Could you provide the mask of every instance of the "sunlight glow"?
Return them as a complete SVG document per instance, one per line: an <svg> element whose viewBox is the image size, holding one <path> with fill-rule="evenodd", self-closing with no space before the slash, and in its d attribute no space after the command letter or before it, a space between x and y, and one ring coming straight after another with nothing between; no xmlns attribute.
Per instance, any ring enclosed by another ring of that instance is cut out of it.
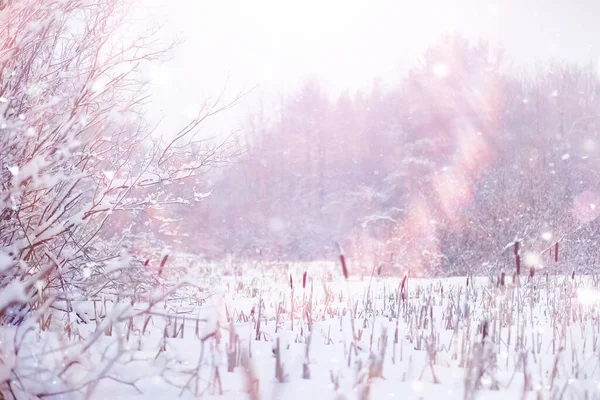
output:
<svg viewBox="0 0 600 400"><path fill-rule="evenodd" d="M449 74L449 69L447 65L442 63L437 63L433 68L432 72L435 77L439 79L442 79L446 78Z"/></svg>

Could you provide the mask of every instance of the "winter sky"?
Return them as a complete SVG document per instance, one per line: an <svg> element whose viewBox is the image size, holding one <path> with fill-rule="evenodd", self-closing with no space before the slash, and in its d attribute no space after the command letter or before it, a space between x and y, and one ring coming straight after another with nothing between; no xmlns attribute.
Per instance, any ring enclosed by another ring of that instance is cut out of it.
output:
<svg viewBox="0 0 600 400"><path fill-rule="evenodd" d="M330 92L367 87L377 76L394 83L414 63L422 52L444 32L456 31L472 38L481 38L502 45L513 64L532 66L537 62L555 58L581 63L596 62L600 56L599 25L600 1L596 0L372 0L368 1L342 0L145 0L156 19L166 24L163 31L165 38L179 32L185 40L171 61L152 70L154 98L152 112L165 114L169 124L181 117L185 117L203 97L220 91L228 77L231 90L259 85L257 92L268 99L276 93L289 93L307 77L317 77Z"/></svg>

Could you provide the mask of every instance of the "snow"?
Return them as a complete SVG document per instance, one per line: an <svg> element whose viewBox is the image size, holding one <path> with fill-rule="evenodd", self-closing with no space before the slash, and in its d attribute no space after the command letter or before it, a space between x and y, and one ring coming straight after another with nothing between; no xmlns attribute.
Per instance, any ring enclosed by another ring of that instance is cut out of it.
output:
<svg viewBox="0 0 600 400"><path fill-rule="evenodd" d="M103 173L106 178L106 179L110 181L114 179L115 173L114 171L104 170Z"/></svg>
<svg viewBox="0 0 600 400"><path fill-rule="evenodd" d="M109 398L330 399L447 398L595 399L600 391L600 278L595 264L599 187L595 172L600 160L596 142L599 98L590 71L559 62L540 67L535 76L511 73L494 49L451 34L430 49L393 82L385 78L356 91L327 88L316 78L278 98L248 108L248 118L224 117L235 131L229 137L208 119L244 104L247 91L230 86L217 95L194 100L191 120L177 118L171 126L153 124L164 114L148 109L144 68L168 58L152 25L133 29L144 17L137 10L111 6L111 2L57 0L45 2L0 0L0 26L5 34L0 81L0 205L0 398L98 399ZM170 87L162 71L150 66L152 85ZM485 270L490 276L415 278L456 273L474 274ZM510 14L503 4L488 4L488 14ZM209 262L177 250L203 252ZM520 259L527 268L522 276L513 271ZM184 118L187 106L174 104ZM327 261L289 262L324 257Z"/></svg>
<svg viewBox="0 0 600 400"><path fill-rule="evenodd" d="M349 367L346 348L352 339L351 328L348 318L330 316L324 308L324 293L315 296L315 318L309 355L311 379L307 381L301 378L307 338L305 321L297 314L295 330L291 330L289 307L283 305L286 314L277 322L275 303L286 298L289 302L289 287L279 282L275 285L270 280L262 295L265 300L264 321L265 337L255 341L255 324L243 322L234 323L234 327L243 348L250 346L252 353L250 363L258 379L261 398L361 398L357 395L368 386L371 399L390 398L419 399L447 397L455 399L464 399L466 369L459 366L462 337L466 332L466 325L454 330L443 330L445 305L436 305L443 286L448 294L455 293L463 278L442 280L409 280L411 304L427 303L429 294L434 296L435 330L439 336L440 348L449 347L448 351L438 350L434 370L439 383L435 383L427 362L426 339L431 327L421 328L417 337L411 326L415 321L400 321L399 343L394 345L395 320L384 317L356 318L356 328L361 336L358 355L352 358ZM209 398L237 399L246 396L245 369L238 367L232 373L226 372L225 346L204 365L204 376L208 381L206 389ZM499 357L497 377L485 375L481 380L481 397L502 399L509 393L519 394L524 384L522 373L512 378L520 351L503 345L489 350L497 353ZM183 365L194 366L201 351L195 339L167 339L168 347L166 357ZM537 374L538 369L551 369L555 356L545 344L539 350L527 350L531 357L535 351L538 360L531 369L533 384L532 393L549 393L549 377ZM164 397L176 392L161 377L153 376L140 382L141 394L130 393L128 398L147 398L160 392ZM241 292L225 290L224 300L233 316L249 315L250 308L259 300L241 296ZM566 384L571 395L594 389L596 384L592 378L567 380L569 368L565 365L562 379L555 386L555 390ZM383 330L387 328L388 342L381 378L369 378L368 363L377 361ZM381 279L372 286L374 305L385 313L383 293L384 288L390 292L400 283L395 279ZM542 304L534 309L534 342L545 338L535 334L553 330L544 323ZM283 383L276 382L274 375L276 359L273 354L274 344L278 337L280 341L281 357L286 379ZM468 308L472 314L473 324L489 312L477 305L473 295L468 295ZM210 384L209 378L215 365L219 366L223 395L218 397L218 388ZM368 281L352 281L348 292L359 297L364 296ZM213 304L207 308L208 323L199 338L206 337L216 325ZM331 302L331 311L348 309L344 300L336 299ZM346 291L342 282L324 283L335 293ZM472 325L469 344L477 341L476 326ZM494 379L501 380L500 391L490 390ZM486 278L476 278L478 288L485 287ZM227 343L229 333L223 329L224 336L220 341ZM228 326L225 318L221 314L220 327ZM332 375L340 384L335 388L331 379ZM576 342L573 346L581 351L582 342ZM525 337L530 337L530 328L525 326ZM588 350L585 357L594 357L594 353ZM194 391L189 389L183 392L186 397ZM454 359L453 354L458 351L459 359ZM221 287L233 282L222 281ZM501 302L493 307L503 307ZM115 388L115 393L125 394ZM507 340L507 329L503 336ZM425 287L433 290L424 292ZM419 345L419 335L423 335Z"/></svg>
<svg viewBox="0 0 600 400"><path fill-rule="evenodd" d="M130 254L124 253L118 257L114 259L107 262L104 270L104 274L108 275L114 272L129 268L132 262L132 258Z"/></svg>
<svg viewBox="0 0 600 400"><path fill-rule="evenodd" d="M600 293L599 291L584 287L577 290L577 298L581 304L590 305L596 304L600 303Z"/></svg>
<svg viewBox="0 0 600 400"><path fill-rule="evenodd" d="M207 192L194 192L194 196L195 200L201 200L209 197L212 193L211 191Z"/></svg>
<svg viewBox="0 0 600 400"><path fill-rule="evenodd" d="M12 175L13 176L15 176L19 174L19 167L17 166L9 166L7 168Z"/></svg>
<svg viewBox="0 0 600 400"><path fill-rule="evenodd" d="M147 399L152 398L216 398L230 400L248 397L248 380L252 379L261 398L361 399L367 389L370 399L396 398L411 399L447 398L459 399L476 397L498 399L521 394L527 383L526 395L549 398L564 390L567 397L578 398L597 391L600 372L596 367L600 349L594 345L600 295L596 281L589 277L534 277L531 281L524 277L515 285L498 286L485 277L473 277L467 286L465 277L433 279L408 278L405 300L399 298L400 279L391 277L357 278L324 280L323 271L340 268L337 264L292 264L285 270L257 268L250 264L242 265L243 275L215 276L209 266L199 264L188 278L214 292L200 292L190 287L174 292L170 300L156 304L146 316L149 304L139 302L132 305L126 298L120 303L106 302L72 301L74 330L82 339L71 343L77 346L92 343L82 358L76 349L53 360L64 365L75 359L84 364L73 370L72 379L100 378L91 398ZM48 341L52 342L53 333L41 332L41 343L28 336L26 351L38 355L40 364L51 365ZM479 377L469 369L467 359L495 366ZM104 378L99 369L113 356L118 360L105 376L119 379ZM7 298L24 301L22 286L17 286ZM110 320L116 321L109 336L104 335L104 324ZM61 387L67 384L55 376L47 384ZM526 384L521 359L524 354L528 361ZM488 337L482 339L481 325L488 320ZM283 382L274 378L278 358ZM307 286L298 285L305 270L308 276ZM302 379L307 360L311 379ZM289 283L289 273L296 284L292 293ZM559 359L557 377L550 374ZM467 384L469 375L479 383ZM279 357L274 353L279 340ZM56 314L57 321L67 321ZM100 334L95 326L101 322Z"/></svg>
<svg viewBox="0 0 600 400"><path fill-rule="evenodd" d="M14 262L12 257L8 254L5 252L0 250L0 273L7 271L8 269L12 267Z"/></svg>
<svg viewBox="0 0 600 400"><path fill-rule="evenodd" d="M0 310L5 310L10 304L24 303L30 300L26 294L25 286L22 282L16 281L12 281L6 286L0 290Z"/></svg>

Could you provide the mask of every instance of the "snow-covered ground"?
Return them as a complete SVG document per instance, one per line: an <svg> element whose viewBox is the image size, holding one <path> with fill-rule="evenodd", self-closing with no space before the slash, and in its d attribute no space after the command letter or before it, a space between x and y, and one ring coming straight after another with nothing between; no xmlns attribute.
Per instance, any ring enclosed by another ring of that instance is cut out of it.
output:
<svg viewBox="0 0 600 400"><path fill-rule="evenodd" d="M504 399L508 395L523 398L600 398L600 299L598 279L591 277L522 276L515 285L508 276L504 286L486 277L433 279L368 277L344 279L340 271L330 280L321 279L330 266L285 266L267 271L249 263L238 269L244 273L210 278L197 288L178 290L167 300L148 309L148 302L126 300L115 305L114 301L75 302L69 318L72 330L64 329L59 338L34 326L24 338L18 363L30 385L55 388L53 398L107 398L134 399L151 398L292 399L481 398ZM67 326L67 314L51 322L55 326ZM80 391L72 391L74 381L81 385ZM110 319L121 321L109 328ZM59 354L48 349L63 348Z"/></svg>

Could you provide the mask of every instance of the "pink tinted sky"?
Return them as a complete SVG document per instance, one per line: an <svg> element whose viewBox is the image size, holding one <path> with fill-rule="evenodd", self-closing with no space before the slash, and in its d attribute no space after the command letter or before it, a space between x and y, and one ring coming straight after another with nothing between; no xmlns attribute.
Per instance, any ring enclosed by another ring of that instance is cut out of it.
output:
<svg viewBox="0 0 600 400"><path fill-rule="evenodd" d="M268 97L280 92L289 93L308 76L317 76L331 93L368 86L378 75L388 81L398 80L430 43L445 32L456 31L473 38L483 38L502 45L515 64L529 65L552 58L582 63L598 60L600 55L599 26L600 0L430 0L373 0L369 1L335 0L145 0L157 19L166 23L164 37L179 31L186 40L172 61L151 71L155 80L152 112L166 114L168 126L184 116L204 97L220 90L229 74L231 89L260 85L259 93Z"/></svg>

